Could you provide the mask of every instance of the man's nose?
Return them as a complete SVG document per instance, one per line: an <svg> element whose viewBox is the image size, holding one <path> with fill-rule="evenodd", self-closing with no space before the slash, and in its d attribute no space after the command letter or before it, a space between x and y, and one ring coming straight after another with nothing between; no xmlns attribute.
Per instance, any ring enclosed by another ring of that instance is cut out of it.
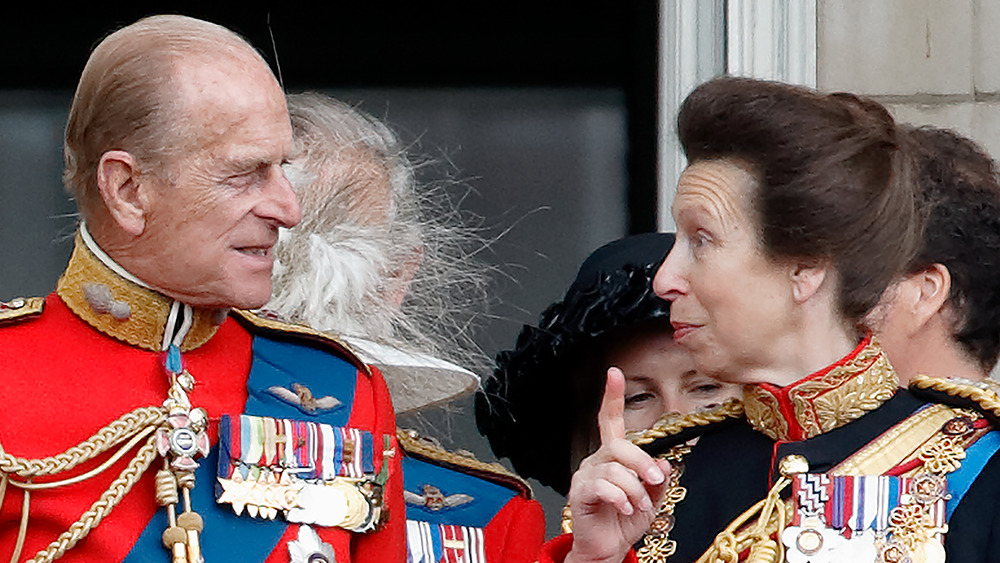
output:
<svg viewBox="0 0 1000 563"><path fill-rule="evenodd" d="M267 197L258 205L257 214L264 218L273 220L280 226L288 228L294 227L301 221L302 213L296 196L291 185L280 166L274 166L269 180Z"/></svg>

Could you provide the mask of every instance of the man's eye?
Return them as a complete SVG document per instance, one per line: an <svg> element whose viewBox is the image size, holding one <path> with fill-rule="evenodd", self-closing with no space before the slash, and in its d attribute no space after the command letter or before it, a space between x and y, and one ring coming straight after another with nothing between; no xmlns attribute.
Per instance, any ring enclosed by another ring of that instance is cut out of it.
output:
<svg viewBox="0 0 1000 563"><path fill-rule="evenodd" d="M264 165L251 171L245 173L232 176L227 179L227 183L235 187L244 189L249 188L263 180L266 179L267 169Z"/></svg>

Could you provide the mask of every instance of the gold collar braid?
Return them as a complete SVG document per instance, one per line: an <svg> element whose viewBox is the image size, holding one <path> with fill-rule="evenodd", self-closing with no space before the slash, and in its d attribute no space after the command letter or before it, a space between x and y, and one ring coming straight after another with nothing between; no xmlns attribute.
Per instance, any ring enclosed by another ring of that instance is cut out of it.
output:
<svg viewBox="0 0 1000 563"><path fill-rule="evenodd" d="M170 298L127 280L115 273L88 249L79 233L75 240L74 249L66 270L59 280L56 292L72 311L85 322L101 332L131 345L159 353L172 302ZM194 308L193 313L193 324L180 347L181 352L196 349L210 340L225 317L225 310Z"/></svg>
<svg viewBox="0 0 1000 563"><path fill-rule="evenodd" d="M744 392L744 406L747 418L755 429L778 441L795 441L811 438L850 422L877 408L891 397L899 386L898 378L877 341L870 334L844 359L789 386L781 388L766 384L747 386Z"/></svg>

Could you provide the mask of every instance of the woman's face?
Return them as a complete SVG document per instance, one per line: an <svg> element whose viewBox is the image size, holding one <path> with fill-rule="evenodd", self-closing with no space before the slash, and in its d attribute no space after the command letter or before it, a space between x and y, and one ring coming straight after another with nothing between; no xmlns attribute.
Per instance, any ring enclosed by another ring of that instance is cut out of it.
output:
<svg viewBox="0 0 1000 563"><path fill-rule="evenodd" d="M690 351L699 371L723 381L753 384L753 369L766 368L774 362L775 344L798 329L791 321L794 306L791 267L782 265L765 256L758 240L759 229L751 205L756 180L748 168L728 159L695 162L681 174L672 210L677 229L676 242L654 279L654 290L660 297L672 302L670 316L674 331L674 341Z"/></svg>
<svg viewBox="0 0 1000 563"><path fill-rule="evenodd" d="M673 341L671 327L664 322L660 327L635 333L627 339L621 339L608 353L609 365L618 367L623 371L626 383L624 421L627 430L643 430L651 427L663 415L671 412L688 413L720 404L729 398L739 396L742 387L732 384L723 384L697 372L690 354Z"/></svg>

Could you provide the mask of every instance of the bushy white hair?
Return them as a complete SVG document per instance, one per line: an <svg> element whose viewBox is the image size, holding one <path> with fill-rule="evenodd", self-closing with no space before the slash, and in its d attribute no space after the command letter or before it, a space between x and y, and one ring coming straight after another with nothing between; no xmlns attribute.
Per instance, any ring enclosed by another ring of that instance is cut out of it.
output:
<svg viewBox="0 0 1000 563"><path fill-rule="evenodd" d="M296 228L283 231L275 251L274 293L265 309L289 321L348 336L361 337L402 350L434 355L479 372L490 363L473 339L472 330L486 314L489 268L474 256L486 246L453 203L444 183L417 183L415 163L397 137L386 125L356 108L318 93L288 95L288 102L296 144L286 172L299 198L304 218Z"/></svg>

